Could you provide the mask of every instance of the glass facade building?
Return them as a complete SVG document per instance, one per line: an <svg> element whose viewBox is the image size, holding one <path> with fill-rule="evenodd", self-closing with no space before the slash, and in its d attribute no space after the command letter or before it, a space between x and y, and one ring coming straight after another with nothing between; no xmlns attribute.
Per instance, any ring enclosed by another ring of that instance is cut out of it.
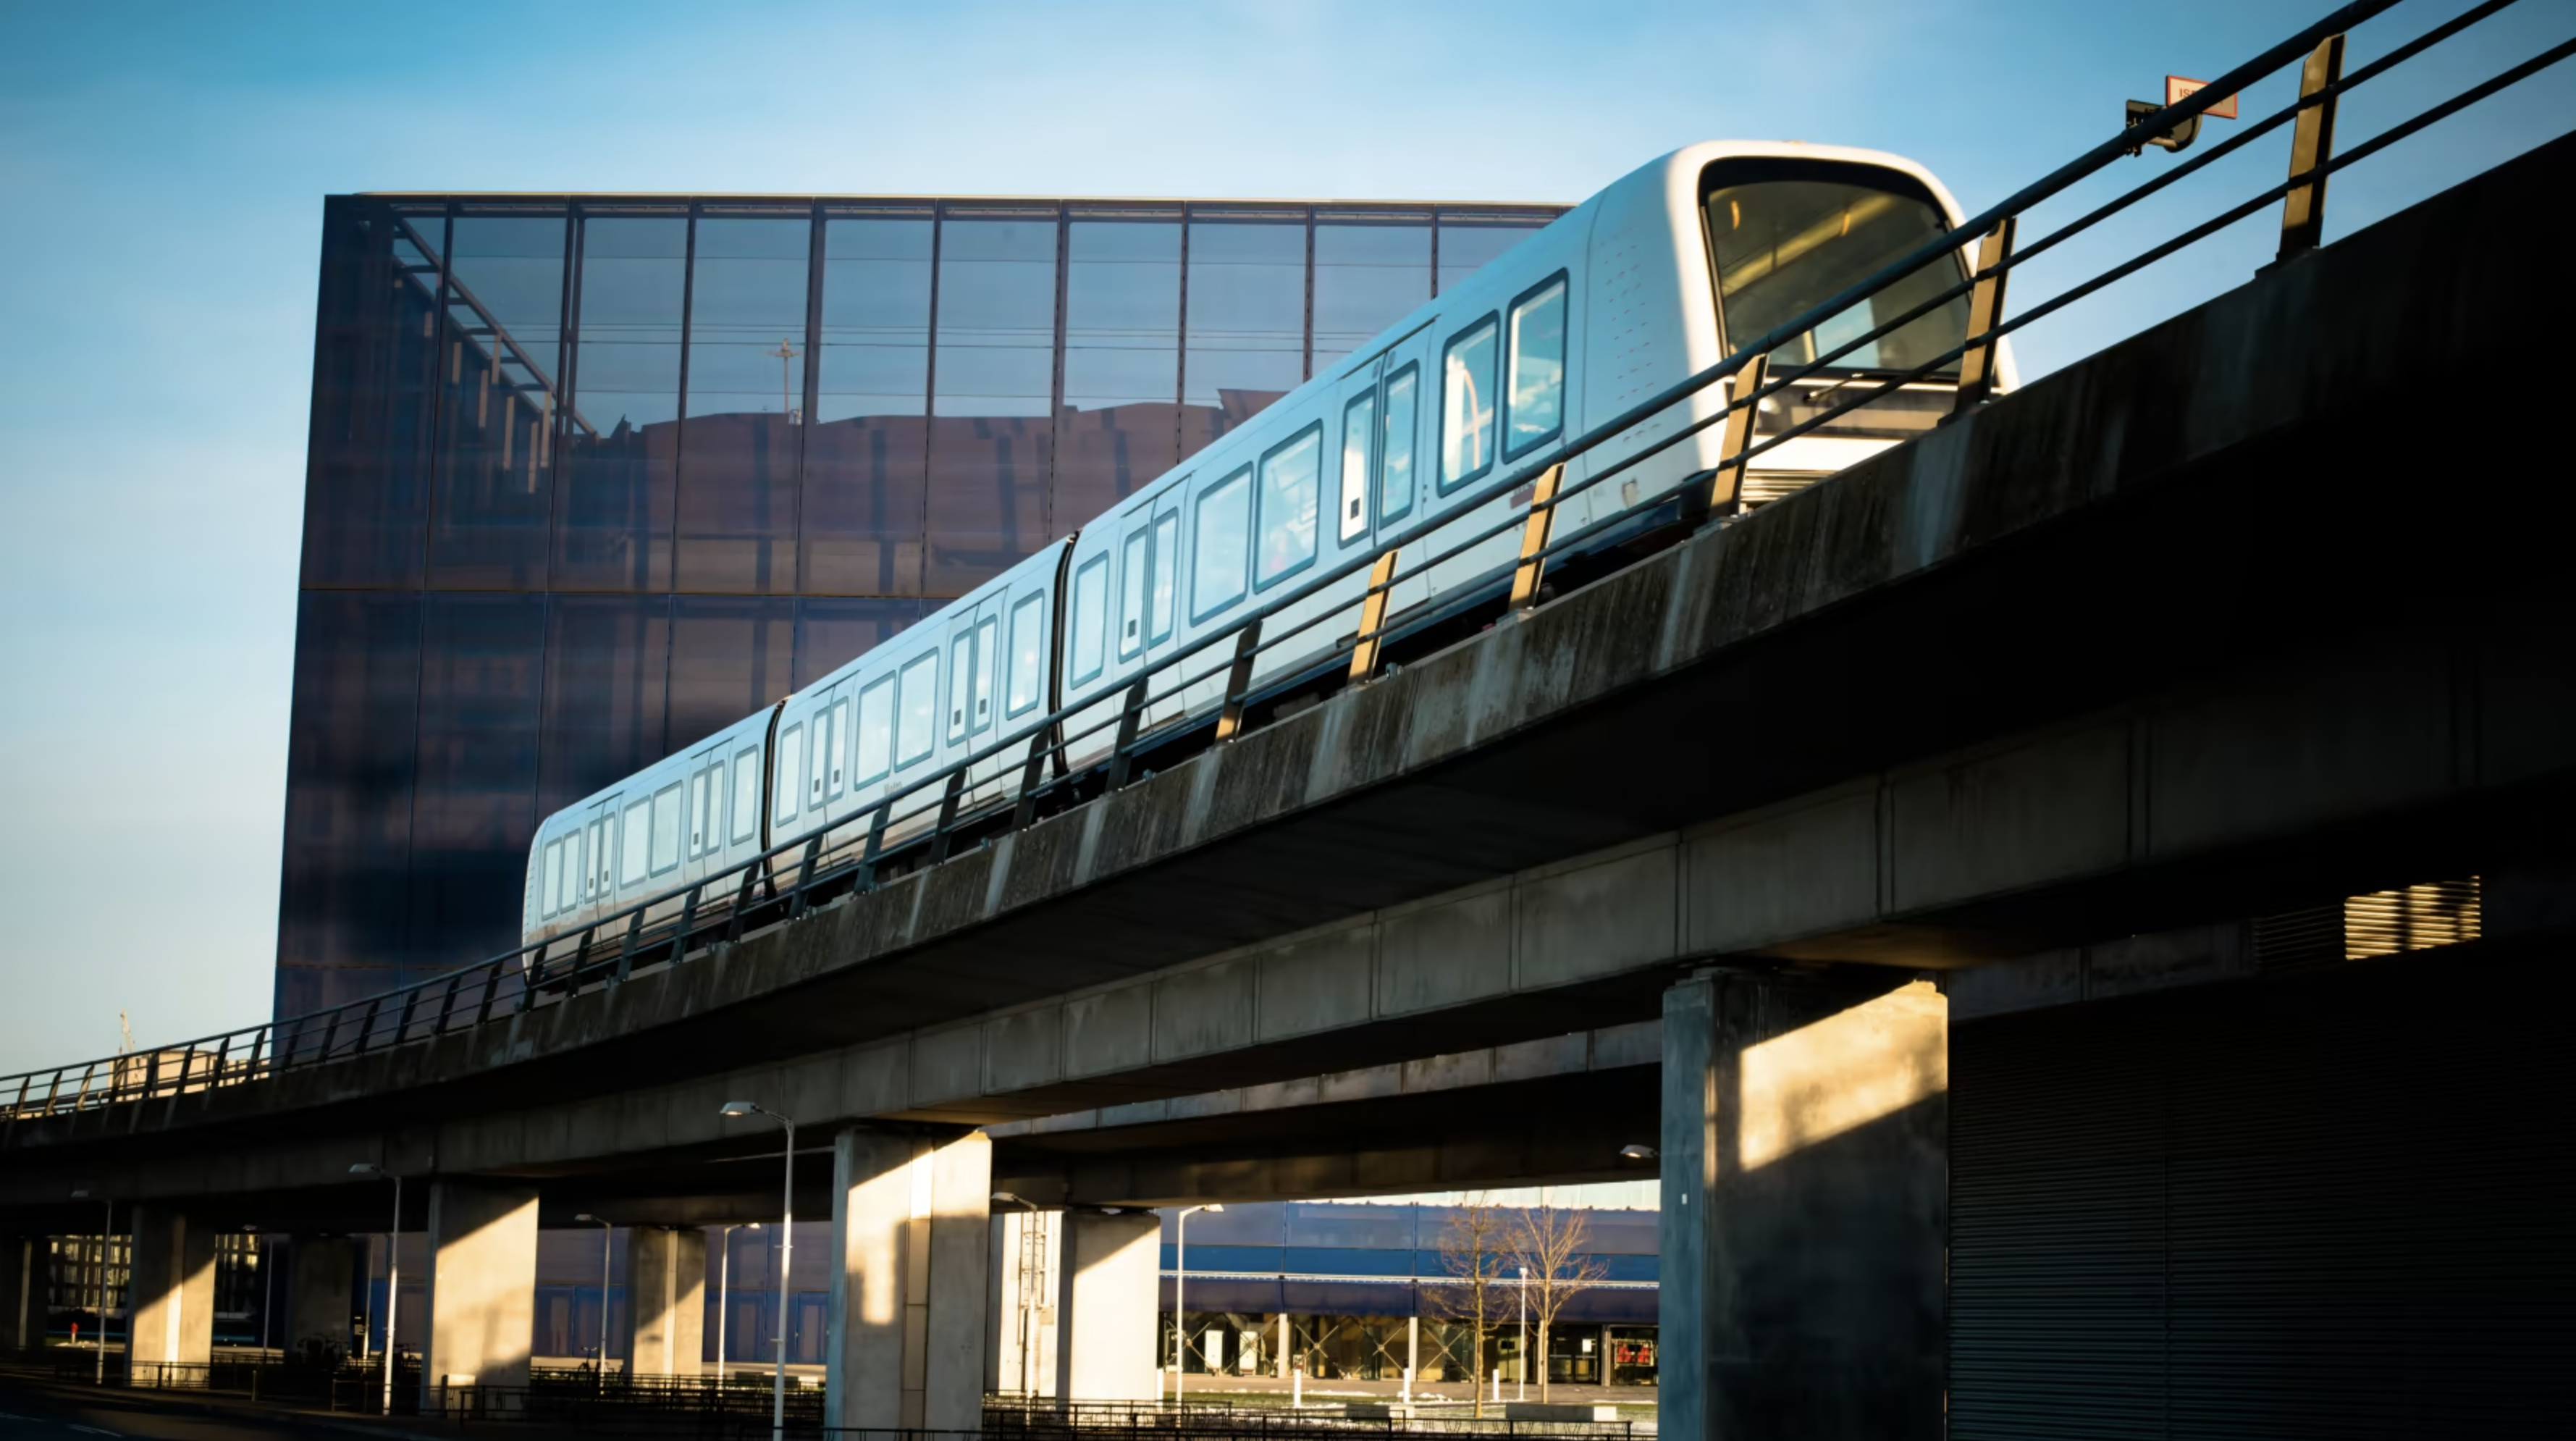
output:
<svg viewBox="0 0 2576 1441"><path fill-rule="evenodd" d="M1561 212L1562 207L1305 203L356 195L326 199L292 709L274 1009L290 1015L420 978L516 944L526 844L540 818L825 674L1145 484Z"/></svg>

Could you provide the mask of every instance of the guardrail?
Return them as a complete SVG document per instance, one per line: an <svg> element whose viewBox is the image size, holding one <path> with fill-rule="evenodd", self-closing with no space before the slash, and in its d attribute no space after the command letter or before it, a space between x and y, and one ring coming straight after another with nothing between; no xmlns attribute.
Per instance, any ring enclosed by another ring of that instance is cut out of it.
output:
<svg viewBox="0 0 2576 1441"><path fill-rule="evenodd" d="M1624 515L1557 532L1555 517L1569 502L1703 431L1722 425L1719 468L1701 493L1684 495L1684 520L1724 525L1742 512L1740 482L1756 458L1910 385L1959 367L1954 415L1991 398L1997 342L2276 203L2284 207L2279 257L2292 260L2320 242L2326 178L2576 54L2576 39L2549 47L2347 149L2336 149L2333 121L2339 98L2517 2L2487 0L2344 74L2344 31L2400 6L2403 0L2356 0L2257 55L2182 100L2141 116L2057 169L1696 374L1490 483L1492 498L1530 491L1528 508L1425 554L1359 557L1251 609L1236 629L1203 639L1116 696L1058 707L1030 738L995 743L889 796L864 815L814 827L728 869L628 906L565 938L526 945L433 979L311 1013L156 1049L0 1077L0 1125L236 1085L491 1024L802 915L839 896L869 889L898 869L945 859L960 842L1012 830L1137 778L1146 758L1241 735L1267 701L1322 685L1367 683L1383 671L1388 646L1448 613L1386 617L1386 598L1397 586L1519 530L1518 555L1465 589L1514 609L1539 600L1548 568L1599 544ZM2006 281L2014 269L2284 126L2292 128L2286 178L2015 315L2005 314ZM2026 245L2016 245L2024 212L2187 126L2218 102L2293 64L2300 68L2299 98ZM1915 366L1839 387L1831 407L1767 433L1754 424L1759 407L1808 376L1965 295L1971 306L1965 341ZM1770 366L1774 349L1930 266L1951 265L1973 245L1974 265L1907 310L1793 369ZM1729 403L1566 486L1564 466L1724 382ZM1212 686L1221 704L1158 729L1144 723L1156 706ZM1266 635L1264 626L1359 579L1366 588ZM1264 656L1286 668L1256 691L1252 680Z"/></svg>

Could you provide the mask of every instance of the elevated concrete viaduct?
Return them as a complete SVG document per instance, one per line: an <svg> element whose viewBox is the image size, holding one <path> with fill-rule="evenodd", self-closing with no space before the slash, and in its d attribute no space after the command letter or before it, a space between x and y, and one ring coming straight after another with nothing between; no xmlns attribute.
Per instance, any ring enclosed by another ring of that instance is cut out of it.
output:
<svg viewBox="0 0 2576 1441"><path fill-rule="evenodd" d="M855 1219L890 1168L929 1166L966 1216L996 1175L1070 1202L1401 1188L1429 1178L1615 1174L1619 1162L1505 1126L1371 1170L1367 1140L1443 1123L1444 1108L1397 1083L1326 1101L1326 1079L1481 1053L1495 1094L1657 1094L1665 1197L1666 1424L1684 1433L1938 1435L1944 1379L1949 1044L1941 989L2083 1001L2135 935L2188 934L2383 888L2469 875L2561 895L2576 755L2576 572L2564 563L2565 461L2500 363L2569 328L2554 231L2528 223L2528 200L2576 180L2576 143L2561 139L1862 465L1406 668L988 845L781 926L521 1015L251 1085L8 1124L0 1210L18 1229L74 1230L73 1186L156 1203L372 1224L379 1199L345 1182L353 1158L551 1215L573 1194L657 1198L680 1220L762 1214L779 1141L714 1114L737 1095L797 1118L837 1224L889 1238L901 1218ZM931 1387L870 1424L959 1413ZM1169 1106L1228 1092L1239 1114L1209 1127ZM2525 948L2564 935L2546 903L2521 911ZM1592 1064L1645 1027L1655 1064ZM1246 1105L1256 1090L1309 1083L1313 1107ZM970 1263L934 1219L927 1244L962 1283ZM1516 1081L1499 1057L1559 1056Z"/></svg>

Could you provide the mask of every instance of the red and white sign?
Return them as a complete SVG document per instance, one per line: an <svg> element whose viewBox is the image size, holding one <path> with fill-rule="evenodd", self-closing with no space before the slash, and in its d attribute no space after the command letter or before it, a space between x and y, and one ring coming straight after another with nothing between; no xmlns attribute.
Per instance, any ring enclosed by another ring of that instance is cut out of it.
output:
<svg viewBox="0 0 2576 1441"><path fill-rule="evenodd" d="M2208 82L2171 75L2165 76L2165 105L2171 106L2205 88ZM2201 112L2206 116L2231 120L2238 118L2238 96L2230 95Z"/></svg>

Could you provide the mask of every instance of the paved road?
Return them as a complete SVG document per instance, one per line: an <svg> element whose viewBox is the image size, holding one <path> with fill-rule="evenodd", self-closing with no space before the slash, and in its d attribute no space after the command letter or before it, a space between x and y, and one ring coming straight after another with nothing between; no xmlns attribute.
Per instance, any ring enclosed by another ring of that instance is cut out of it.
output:
<svg viewBox="0 0 2576 1441"><path fill-rule="evenodd" d="M0 1383L0 1441L88 1441L112 1437L148 1438L152 1441L266 1441L270 1438L296 1438L300 1441L348 1440L350 1432L333 1426L185 1408L160 1400L138 1400L107 1393L94 1395L66 1394L50 1388Z"/></svg>

